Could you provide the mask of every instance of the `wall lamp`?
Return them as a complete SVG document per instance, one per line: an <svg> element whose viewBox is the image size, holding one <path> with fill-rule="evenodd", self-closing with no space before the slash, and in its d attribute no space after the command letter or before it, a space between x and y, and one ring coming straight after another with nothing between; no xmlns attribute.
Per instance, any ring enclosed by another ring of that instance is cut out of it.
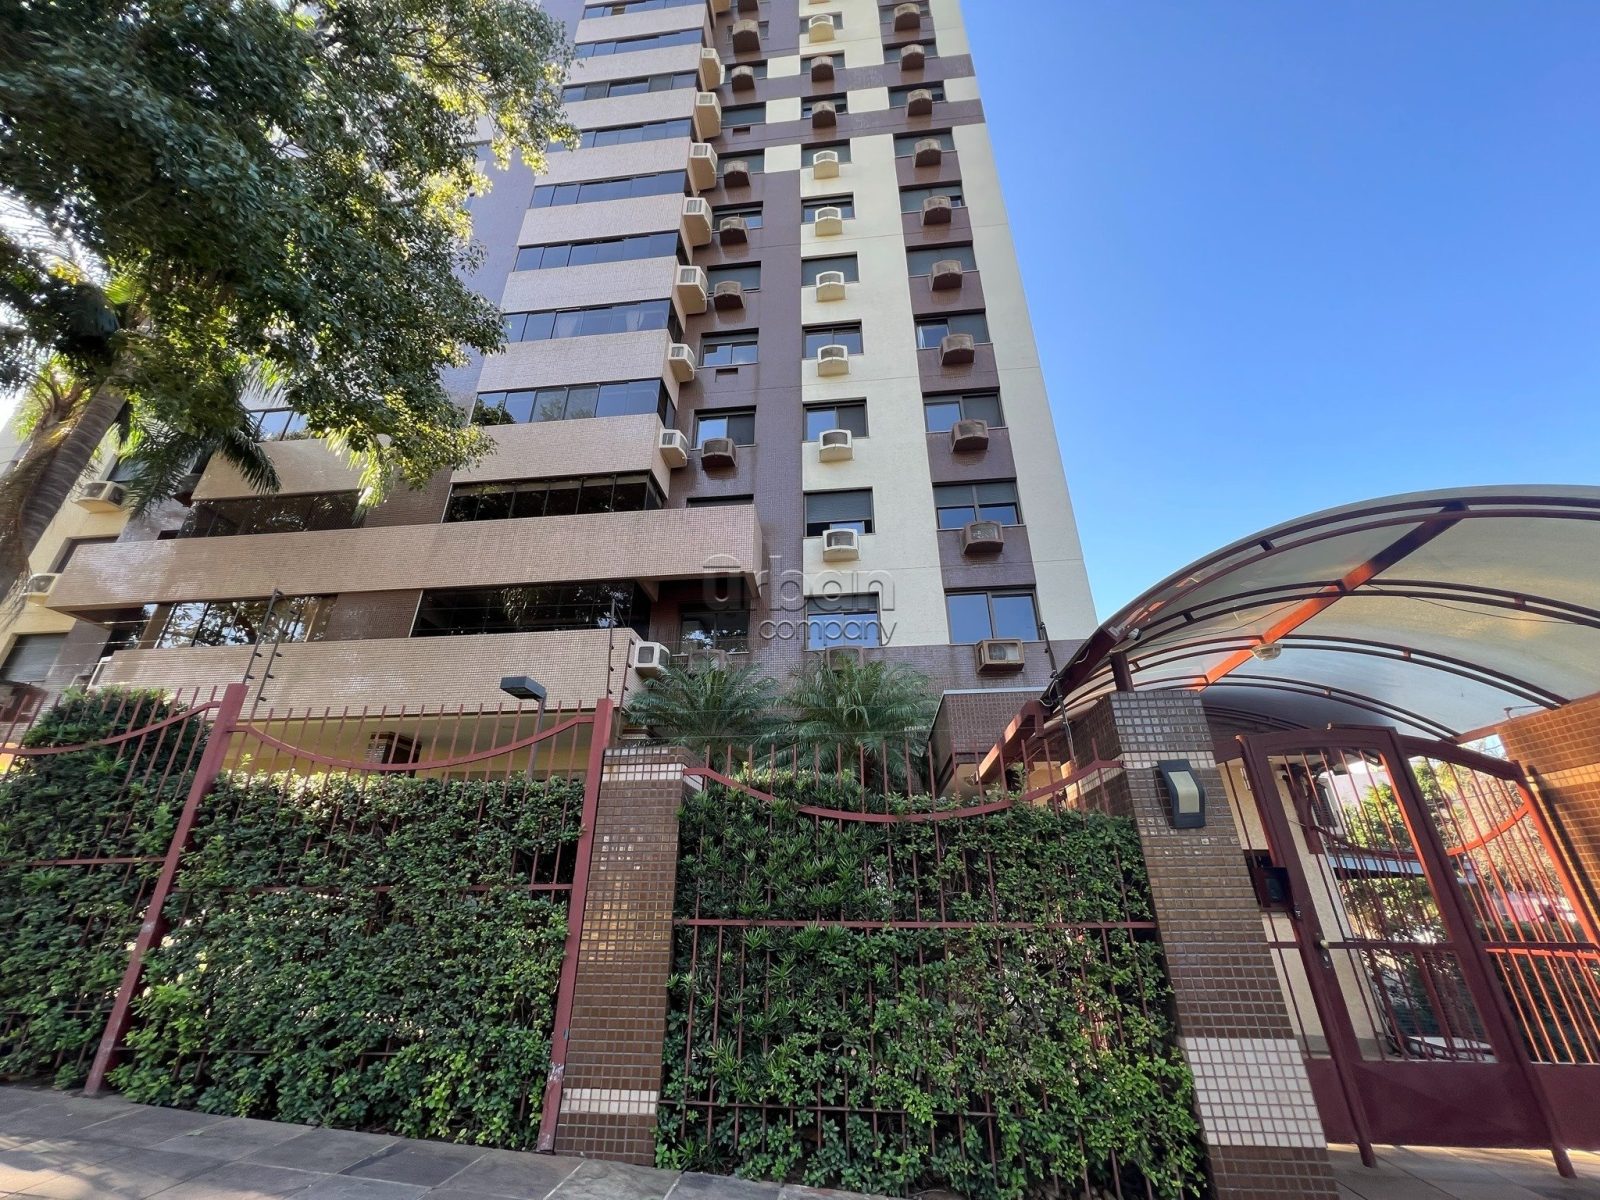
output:
<svg viewBox="0 0 1600 1200"><path fill-rule="evenodd" d="M519 700L543 703L547 698L547 688L530 676L503 676L500 681L500 690Z"/></svg>
<svg viewBox="0 0 1600 1200"><path fill-rule="evenodd" d="M1156 768L1169 804L1169 822L1174 829L1202 828L1206 825L1205 802L1205 790L1188 760L1167 760L1156 763Z"/></svg>

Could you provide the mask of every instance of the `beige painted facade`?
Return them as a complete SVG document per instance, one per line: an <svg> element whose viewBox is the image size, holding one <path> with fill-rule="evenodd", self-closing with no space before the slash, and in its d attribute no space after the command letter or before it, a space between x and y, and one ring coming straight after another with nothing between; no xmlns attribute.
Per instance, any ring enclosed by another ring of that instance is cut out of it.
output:
<svg viewBox="0 0 1600 1200"><path fill-rule="evenodd" d="M325 441L306 438L263 443L263 449L277 471L280 483L279 494L286 496L358 490L360 482L360 471L348 457L333 449ZM257 490L233 467L217 457L208 464L194 493L195 501L205 501L257 496Z"/></svg>
<svg viewBox="0 0 1600 1200"><path fill-rule="evenodd" d="M660 421L653 415L631 415L493 427L487 431L495 445L495 451L477 464L454 472L452 480L458 483L478 483L508 480L572 477L650 471L665 490L671 475L659 452Z"/></svg>

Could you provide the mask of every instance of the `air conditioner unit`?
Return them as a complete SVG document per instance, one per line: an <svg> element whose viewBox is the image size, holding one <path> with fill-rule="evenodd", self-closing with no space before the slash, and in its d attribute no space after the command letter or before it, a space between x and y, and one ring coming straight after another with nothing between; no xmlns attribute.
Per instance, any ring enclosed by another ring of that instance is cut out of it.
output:
<svg viewBox="0 0 1600 1200"><path fill-rule="evenodd" d="M1000 523L990 520L976 520L964 526L961 537L963 554L970 556L985 556L999 554L1004 548L1004 530Z"/></svg>
<svg viewBox="0 0 1600 1200"><path fill-rule="evenodd" d="M681 343L673 343L669 348L667 356L667 368L673 378L679 382L688 382L695 377L697 364L694 352L688 345Z"/></svg>
<svg viewBox="0 0 1600 1200"><path fill-rule="evenodd" d="M975 360L975 341L971 334L951 334L944 337L940 344L940 359L943 366L969 365Z"/></svg>
<svg viewBox="0 0 1600 1200"><path fill-rule="evenodd" d="M670 665L671 653L665 645L655 642L644 641L635 644L630 655L629 665L641 678L648 679L657 678L664 674Z"/></svg>
<svg viewBox="0 0 1600 1200"><path fill-rule="evenodd" d="M748 65L737 65L730 71L730 86L734 92L750 91L755 89L758 81L754 68Z"/></svg>
<svg viewBox="0 0 1600 1200"><path fill-rule="evenodd" d="M928 138L917 141L914 147L914 166L919 167L934 167L942 164L943 146L938 138Z"/></svg>
<svg viewBox="0 0 1600 1200"><path fill-rule="evenodd" d="M710 470L731 469L737 465L737 445L732 438L725 437L705 438L701 444L701 461L703 469Z"/></svg>
<svg viewBox="0 0 1600 1200"><path fill-rule="evenodd" d="M816 235L820 237L837 236L843 233L844 219L842 208L835 206L826 206L818 209L814 216L814 228Z"/></svg>
<svg viewBox="0 0 1600 1200"><path fill-rule="evenodd" d="M907 96L907 116L912 117L923 117L930 116L934 109L934 96L931 89L916 89Z"/></svg>
<svg viewBox="0 0 1600 1200"><path fill-rule="evenodd" d="M682 208L681 215L685 240L693 247L705 246L710 242L712 234L712 213L710 204L704 199L699 197L685 197Z"/></svg>
<svg viewBox="0 0 1600 1200"><path fill-rule="evenodd" d="M127 490L124 484L107 479L88 483L76 499L78 506L88 511L107 513L123 510L127 505Z"/></svg>
<svg viewBox="0 0 1600 1200"><path fill-rule="evenodd" d="M736 216L729 216L722 219L718 226L718 233L720 240L723 245L747 244L748 240L748 224L744 218Z"/></svg>
<svg viewBox="0 0 1600 1200"><path fill-rule="evenodd" d="M809 61L809 74L813 83L822 83L832 81L835 77L835 63L832 55L822 54L813 56Z"/></svg>
<svg viewBox="0 0 1600 1200"><path fill-rule="evenodd" d="M23 598L27 603L41 605L47 601L51 590L61 576L57 573L37 573L28 578L23 588Z"/></svg>
<svg viewBox="0 0 1600 1200"><path fill-rule="evenodd" d="M849 646L836 646L825 649L822 656L825 667L830 670L835 670L845 667L860 666L863 660L863 653L861 647Z"/></svg>
<svg viewBox="0 0 1600 1200"><path fill-rule="evenodd" d="M714 48L705 47L700 50L699 71L699 83L702 88L709 90L720 87L724 80L724 67L719 54Z"/></svg>
<svg viewBox="0 0 1600 1200"><path fill-rule="evenodd" d="M663 460L669 468L681 468L687 465L690 446L688 438L682 431L675 429L662 429L658 437L658 450Z"/></svg>
<svg viewBox="0 0 1600 1200"><path fill-rule="evenodd" d="M897 5L893 11L893 28L897 31L905 31L921 28L922 16L919 5L915 3L908 2Z"/></svg>
<svg viewBox="0 0 1600 1200"><path fill-rule="evenodd" d="M696 190L706 190L716 185L718 169L718 157L714 148L704 143L694 143L690 148L688 158L688 174L691 182Z"/></svg>
<svg viewBox="0 0 1600 1200"><path fill-rule="evenodd" d="M988 639L976 643L976 660L977 670L982 673L995 673L1021 670L1025 664L1023 644L1020 640L998 639Z"/></svg>
<svg viewBox="0 0 1600 1200"><path fill-rule="evenodd" d="M839 152L831 150L825 150L814 153L812 165L814 177L818 179L829 179L838 177L841 165Z"/></svg>
<svg viewBox="0 0 1600 1200"><path fill-rule="evenodd" d="M847 528L826 529L822 536L822 557L824 561L851 561L859 558L859 535L856 530Z"/></svg>
<svg viewBox="0 0 1600 1200"><path fill-rule="evenodd" d="M853 458L853 434L851 430L834 429L824 431L820 434L818 455L819 461L826 462L847 461Z"/></svg>
<svg viewBox="0 0 1600 1200"><path fill-rule="evenodd" d="M817 367L819 376L828 377L844 376L849 374L850 366L850 353L848 347L835 344L821 347L818 354Z"/></svg>
<svg viewBox="0 0 1600 1200"><path fill-rule="evenodd" d="M988 423L982 420L965 419L954 422L951 429L951 449L956 452L980 452L987 449L990 439Z"/></svg>
<svg viewBox="0 0 1600 1200"><path fill-rule="evenodd" d="M925 65L926 52L925 47L919 44L909 44L902 47L900 58L900 64L903 71L922 70Z"/></svg>
<svg viewBox="0 0 1600 1200"><path fill-rule="evenodd" d="M717 310L732 310L742 308L744 304L742 284L735 280L727 280L716 283L713 294L713 303Z"/></svg>
<svg viewBox="0 0 1600 1200"><path fill-rule="evenodd" d="M939 260L933 264L930 273L930 286L932 291L951 290L960 290L963 280L963 265L959 260Z"/></svg>
<svg viewBox="0 0 1600 1200"><path fill-rule="evenodd" d="M725 165L722 175L722 182L725 187L746 187L750 186L751 172L749 162L745 160L731 160Z"/></svg>
<svg viewBox="0 0 1600 1200"><path fill-rule="evenodd" d="M732 28L732 45L734 50L739 53L759 51L761 47L759 21L750 19L742 19L734 22Z"/></svg>
<svg viewBox="0 0 1600 1200"><path fill-rule="evenodd" d="M925 198L922 208L922 222L923 226L938 225L947 225L951 223L954 205L951 197L947 195L936 195Z"/></svg>
<svg viewBox="0 0 1600 1200"><path fill-rule="evenodd" d="M829 15L816 15L809 19L807 27L809 41L816 43L834 41L836 34L833 16Z"/></svg>
<svg viewBox="0 0 1600 1200"><path fill-rule="evenodd" d="M816 299L820 302L840 301L846 298L846 277L843 271L826 271L818 273L816 281Z"/></svg>
<svg viewBox="0 0 1600 1200"><path fill-rule="evenodd" d="M830 101L820 101L813 105L811 116L813 128L819 129L837 127L838 112L836 104Z"/></svg>
<svg viewBox="0 0 1600 1200"><path fill-rule="evenodd" d="M693 119L696 136L703 139L718 136L722 128L720 101L716 95L708 91L697 93L693 108Z"/></svg>
<svg viewBox="0 0 1600 1200"><path fill-rule="evenodd" d="M700 266L679 266L677 270L675 282L675 296L683 312L689 315L697 315L706 311L708 300L708 287L706 272Z"/></svg>

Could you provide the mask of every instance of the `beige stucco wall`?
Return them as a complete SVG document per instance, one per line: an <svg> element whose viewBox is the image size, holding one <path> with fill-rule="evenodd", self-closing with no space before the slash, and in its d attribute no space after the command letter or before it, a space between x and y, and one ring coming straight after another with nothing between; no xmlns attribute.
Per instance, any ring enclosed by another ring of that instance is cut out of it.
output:
<svg viewBox="0 0 1600 1200"><path fill-rule="evenodd" d="M629 52L625 54L594 57L573 62L568 79L574 85L608 80L640 78L658 74L675 73L698 70L700 59L700 47L689 44Z"/></svg>
<svg viewBox="0 0 1600 1200"><path fill-rule="evenodd" d="M508 346L506 350L485 360L479 382L479 390L485 392L524 387L552 386L663 377L671 337L665 330L634 333L596 335L570 339L519 343Z"/></svg>
<svg viewBox="0 0 1600 1200"><path fill-rule="evenodd" d="M281 486L277 494L290 495L357 490L359 484L359 470L351 464L347 457L331 449L326 441L308 438L263 443L262 448L277 470ZM251 496L259 493L237 471L218 456L213 456L193 494L196 500L211 500Z"/></svg>
<svg viewBox="0 0 1600 1200"><path fill-rule="evenodd" d="M664 299L671 296L678 263L676 257L658 257L617 262L511 272L501 301L502 311L544 310L626 303L639 300Z"/></svg>
<svg viewBox="0 0 1600 1200"><path fill-rule="evenodd" d="M520 233L519 245L560 243L674 230L680 228L684 197L676 193L543 208L530 208L525 216Z"/></svg>
<svg viewBox="0 0 1600 1200"><path fill-rule="evenodd" d="M692 138L684 137L639 143L554 152L548 156L547 169L539 178L539 184L547 184L622 177L686 169Z"/></svg>
<svg viewBox="0 0 1600 1200"><path fill-rule="evenodd" d="M476 465L456 471L452 478L460 484L503 480L549 478L645 471L652 472L665 491L669 472L658 451L658 439L662 426L654 415L621 416L500 426L487 430L497 449Z"/></svg>
<svg viewBox="0 0 1600 1200"><path fill-rule="evenodd" d="M696 92L695 88L681 88L641 94L571 102L565 108L574 125L586 130L687 118L692 114Z"/></svg>

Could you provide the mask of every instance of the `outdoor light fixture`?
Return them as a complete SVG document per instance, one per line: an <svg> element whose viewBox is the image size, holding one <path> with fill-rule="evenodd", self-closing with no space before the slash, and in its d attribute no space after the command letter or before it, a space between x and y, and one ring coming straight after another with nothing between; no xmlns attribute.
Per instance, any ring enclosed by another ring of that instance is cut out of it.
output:
<svg viewBox="0 0 1600 1200"><path fill-rule="evenodd" d="M541 683L529 676L509 676L500 678L500 690L519 700L543 702L547 699L547 690Z"/></svg>
<svg viewBox="0 0 1600 1200"><path fill-rule="evenodd" d="M1156 763L1156 768L1169 802L1169 820L1174 829L1202 828L1206 825L1204 789L1187 760L1169 760Z"/></svg>

